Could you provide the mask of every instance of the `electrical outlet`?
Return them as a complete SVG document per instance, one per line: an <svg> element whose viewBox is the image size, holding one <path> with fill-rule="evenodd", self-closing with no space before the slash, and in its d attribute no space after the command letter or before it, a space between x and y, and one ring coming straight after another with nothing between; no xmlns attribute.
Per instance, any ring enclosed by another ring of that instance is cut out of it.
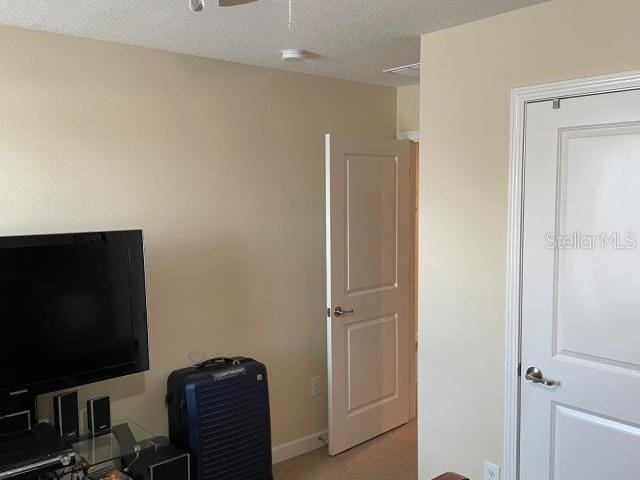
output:
<svg viewBox="0 0 640 480"><path fill-rule="evenodd" d="M499 480L500 476L500 467L498 466L485 461L484 464L484 480Z"/></svg>
<svg viewBox="0 0 640 480"><path fill-rule="evenodd" d="M314 397L320 396L322 391L321 386L321 378L322 377L318 376L317 377L313 377L311 380L311 396Z"/></svg>

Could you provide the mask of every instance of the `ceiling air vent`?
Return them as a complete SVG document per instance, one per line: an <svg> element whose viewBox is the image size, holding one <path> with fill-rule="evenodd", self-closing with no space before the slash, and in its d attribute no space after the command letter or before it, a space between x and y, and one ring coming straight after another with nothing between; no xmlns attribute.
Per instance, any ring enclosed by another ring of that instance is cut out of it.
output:
<svg viewBox="0 0 640 480"><path fill-rule="evenodd" d="M415 78L420 78L420 63L413 64L394 68L384 70L383 73L390 73L394 74L407 76Z"/></svg>

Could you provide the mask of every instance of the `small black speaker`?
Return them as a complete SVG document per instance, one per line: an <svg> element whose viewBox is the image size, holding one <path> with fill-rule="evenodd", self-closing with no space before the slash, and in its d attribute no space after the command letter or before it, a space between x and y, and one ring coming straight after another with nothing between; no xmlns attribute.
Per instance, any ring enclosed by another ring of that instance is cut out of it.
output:
<svg viewBox="0 0 640 480"><path fill-rule="evenodd" d="M170 443L168 438L164 437L156 437L149 442L154 448L146 448L136 454L126 456L122 458L123 466L124 471L134 480L191 480L191 461L189 453L183 449L175 445Z"/></svg>
<svg viewBox="0 0 640 480"><path fill-rule="evenodd" d="M0 436L18 432L30 429L37 424L36 399L35 394L31 393L27 388L10 391L6 391L0 392Z"/></svg>
<svg viewBox="0 0 640 480"><path fill-rule="evenodd" d="M13 413L0 417L0 443L2 443L2 436L17 432L24 431L31 429L32 424L30 411L26 410L27 411Z"/></svg>
<svg viewBox="0 0 640 480"><path fill-rule="evenodd" d="M159 462L148 466L149 472L149 480L190 480L190 455L186 453L181 454L181 455L163 460Z"/></svg>
<svg viewBox="0 0 640 480"><path fill-rule="evenodd" d="M97 436L109 432L111 428L110 397L108 396L104 396L96 398L87 401L87 423L89 432L94 436Z"/></svg>
<svg viewBox="0 0 640 480"><path fill-rule="evenodd" d="M72 391L53 397L54 418L55 426L61 436L65 439L71 442L76 441L79 437L79 424L78 401L78 395L77 391Z"/></svg>

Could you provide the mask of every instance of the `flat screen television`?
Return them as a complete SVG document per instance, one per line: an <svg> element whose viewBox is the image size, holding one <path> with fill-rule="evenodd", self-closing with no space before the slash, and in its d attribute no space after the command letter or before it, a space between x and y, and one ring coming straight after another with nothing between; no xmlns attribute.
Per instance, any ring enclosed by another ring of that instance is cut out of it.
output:
<svg viewBox="0 0 640 480"><path fill-rule="evenodd" d="M35 395L144 371L149 369L145 281L142 232L138 230L10 237L0 237L0 397L8 398L28 393Z"/></svg>

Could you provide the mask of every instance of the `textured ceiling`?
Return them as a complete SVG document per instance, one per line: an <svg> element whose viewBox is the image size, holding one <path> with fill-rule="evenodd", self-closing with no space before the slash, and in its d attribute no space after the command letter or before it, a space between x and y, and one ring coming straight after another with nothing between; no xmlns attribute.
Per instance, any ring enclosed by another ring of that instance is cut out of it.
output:
<svg viewBox="0 0 640 480"><path fill-rule="evenodd" d="M0 24L10 25L117 42L249 64L394 86L416 83L417 79L382 73L383 69L419 62L419 35L541 2L541 0L293 0L293 29L288 29L288 0L262 0L242 6L222 8L217 6L217 0L206 0L204 12L194 13L188 8L188 0L0 0ZM285 64L280 58L280 51L286 48L302 48L312 53L311 58L301 62Z"/></svg>

